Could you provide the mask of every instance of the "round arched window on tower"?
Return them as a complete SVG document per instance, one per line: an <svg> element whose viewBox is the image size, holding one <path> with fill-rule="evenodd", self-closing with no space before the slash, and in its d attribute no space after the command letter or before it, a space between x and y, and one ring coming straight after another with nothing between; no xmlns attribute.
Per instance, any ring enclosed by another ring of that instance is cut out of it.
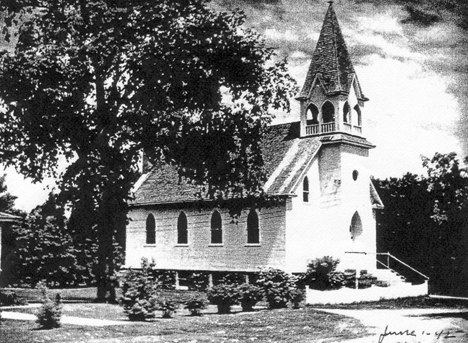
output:
<svg viewBox="0 0 468 343"><path fill-rule="evenodd" d="M359 173L357 170L354 170L352 173L353 180L356 181L358 177Z"/></svg>

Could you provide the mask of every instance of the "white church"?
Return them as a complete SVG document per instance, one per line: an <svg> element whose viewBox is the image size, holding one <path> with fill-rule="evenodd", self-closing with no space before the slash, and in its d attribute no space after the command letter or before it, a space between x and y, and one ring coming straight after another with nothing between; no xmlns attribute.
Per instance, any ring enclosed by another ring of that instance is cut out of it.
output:
<svg viewBox="0 0 468 343"><path fill-rule="evenodd" d="M371 182L369 172L363 165L374 145L365 139L364 106L367 101L354 68L331 2L326 14L321 31L303 87L296 99L300 104L299 121L270 127L262 142L262 151L268 179L263 188L269 195L278 197L281 201L269 207L243 209L238 222L234 223L227 209L206 205L202 209L194 194L197 190L192 185L179 182L178 174L172 167L164 166L145 171L137 185L126 234L126 266L139 267L142 257L155 260L157 269L180 271L228 272L253 273L262 268L273 267L292 273L305 272L308 260L329 255L340 260L340 269L376 271L376 230L375 211L384 207Z"/></svg>

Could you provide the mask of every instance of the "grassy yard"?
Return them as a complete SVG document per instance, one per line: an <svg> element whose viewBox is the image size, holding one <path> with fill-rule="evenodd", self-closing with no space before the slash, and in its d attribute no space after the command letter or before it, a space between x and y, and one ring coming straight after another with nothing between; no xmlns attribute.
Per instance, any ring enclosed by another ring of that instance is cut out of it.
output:
<svg viewBox="0 0 468 343"><path fill-rule="evenodd" d="M187 315L179 315L172 319L159 319L146 323L134 323L126 325L99 327L68 325L52 330L37 330L37 325L33 322L4 320L0 328L0 341L20 343L33 342L91 342L95 341L108 342L204 342L244 342L248 341L263 342L288 342L348 339L366 335L365 328L357 321L350 318L324 313L307 308L299 310L289 309L226 315L221 315L209 313L201 317L191 317ZM122 311L117 305L107 305L101 308L101 304L85 304L91 313L96 308L95 317L120 319ZM80 313L88 311L81 308ZM73 306L78 304L69 304Z"/></svg>
<svg viewBox="0 0 468 343"><path fill-rule="evenodd" d="M317 308L349 309L394 309L417 308L459 308L461 309L468 308L468 301L455 299L437 299L426 296L420 296L418 297L413 297L394 299L377 301L375 302L361 302L357 303L332 305L328 304L324 305L312 305L312 307Z"/></svg>
<svg viewBox="0 0 468 343"><path fill-rule="evenodd" d="M73 325L64 325L60 328L51 330L39 330L37 324L32 321L3 320L0 326L0 342L28 343L33 342L100 342L104 343L131 342L239 342L251 341L260 342L288 342L350 339L366 335L366 329L357 320L337 315L329 314L307 308L298 310L288 309L270 311L265 309L250 313L240 312L239 306L233 308L233 315L218 315L216 307L211 304L202 317L191 317L186 309L180 308L174 319L162 319L160 312L152 322L139 322L123 325L96 327ZM87 288L83 289L71 289L49 290L51 297L58 292L64 301L63 314L67 316L102 319L128 321L120 305L93 303L96 293L96 288ZM32 289L9 289L14 291L22 298L32 303L41 301L39 291ZM162 296L182 302L192 296L195 292L163 291ZM16 307L7 311L36 313L37 308Z"/></svg>

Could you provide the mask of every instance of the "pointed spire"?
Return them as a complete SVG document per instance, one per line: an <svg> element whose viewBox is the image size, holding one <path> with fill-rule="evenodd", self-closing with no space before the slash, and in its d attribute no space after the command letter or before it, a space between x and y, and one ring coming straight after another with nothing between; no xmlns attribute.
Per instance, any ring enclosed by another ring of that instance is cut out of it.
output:
<svg viewBox="0 0 468 343"><path fill-rule="evenodd" d="M301 99L307 98L315 78L319 74L320 74L328 94L344 93L348 94L351 87L352 80L355 75L355 71L344 39L333 7L333 1L329 1L329 6L323 24L322 29L312 59L304 85L297 99ZM359 88L359 94L364 101L365 98Z"/></svg>

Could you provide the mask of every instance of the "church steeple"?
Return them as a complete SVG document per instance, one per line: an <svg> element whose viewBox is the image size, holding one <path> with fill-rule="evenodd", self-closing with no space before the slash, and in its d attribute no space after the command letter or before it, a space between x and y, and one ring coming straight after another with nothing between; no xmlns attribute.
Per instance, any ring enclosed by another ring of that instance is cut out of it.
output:
<svg viewBox="0 0 468 343"><path fill-rule="evenodd" d="M341 30L333 6L333 1L330 1L320 34L304 84L300 93L297 98L301 103L301 111L302 135L310 135L340 131L358 135L362 135L361 118L361 112L360 108L367 99L364 95L358 80ZM354 115L354 124L350 121Z"/></svg>

